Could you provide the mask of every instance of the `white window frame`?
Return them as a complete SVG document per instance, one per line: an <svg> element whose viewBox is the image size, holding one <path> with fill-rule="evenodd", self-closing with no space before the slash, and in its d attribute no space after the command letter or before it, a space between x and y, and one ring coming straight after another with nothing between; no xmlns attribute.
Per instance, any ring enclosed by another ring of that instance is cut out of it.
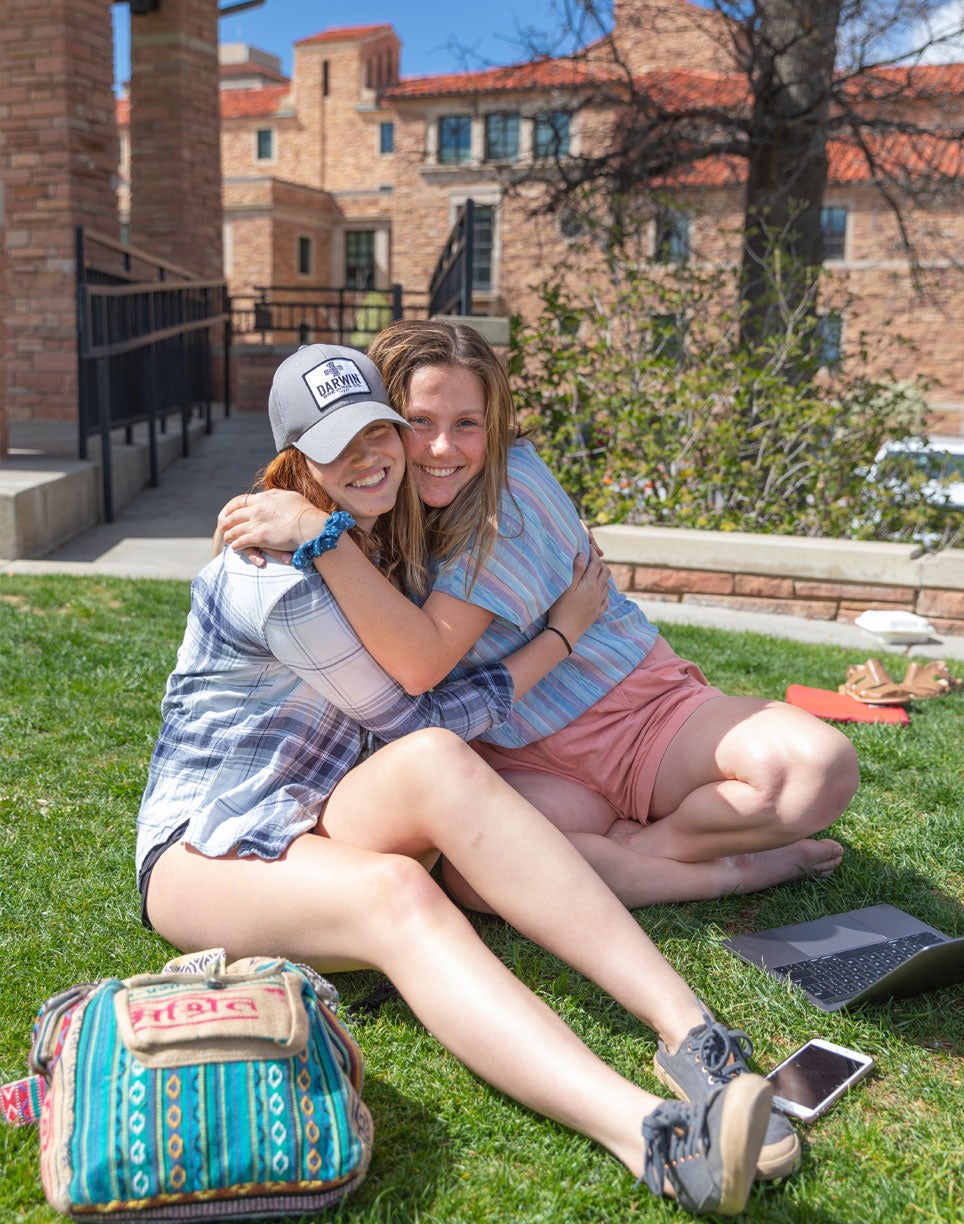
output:
<svg viewBox="0 0 964 1224"><path fill-rule="evenodd" d="M479 125L476 117L468 113L450 109L441 110L431 121L431 126L434 133L435 153L435 163L444 169L455 170L477 165L479 161L478 149L479 135L478 129ZM469 125L470 140L467 160L442 161L439 134L440 123L446 119L467 120Z"/></svg>
<svg viewBox="0 0 964 1224"><path fill-rule="evenodd" d="M277 129L273 127L261 127L255 129L253 135L253 159L256 165L272 164L276 162L278 145ZM271 142L271 151L270 156L264 158L259 156L259 137L262 132L266 132L270 134Z"/></svg>
<svg viewBox="0 0 964 1224"><path fill-rule="evenodd" d="M570 108L565 106L540 106L538 110L532 112L528 121L529 133L528 151L530 157L534 160L542 161L551 160L552 155L536 155L536 130L537 122L540 117L548 114L561 113L568 115L568 134L567 151L559 156L564 160L572 157L576 154L575 145L576 113Z"/></svg>
<svg viewBox="0 0 964 1224"><path fill-rule="evenodd" d="M522 131L525 121L519 110L494 109L486 112L481 116L482 126L483 156L486 163L506 164L511 163L516 163L521 159L523 142L522 137ZM490 121L497 117L504 121L514 118L516 122L517 132L517 141L515 153L509 156L496 156L491 153L489 146L489 129Z"/></svg>
<svg viewBox="0 0 964 1224"><path fill-rule="evenodd" d="M820 368L838 369L844 361L846 334L846 320L844 311L830 308L819 312L816 317L815 340L818 347L817 357ZM828 358L823 354L828 342L828 337L824 333L824 329L832 319L837 332L836 343L836 355Z"/></svg>
<svg viewBox="0 0 964 1224"><path fill-rule="evenodd" d="M312 235L305 233L298 233L295 237L295 267L296 273L299 277L310 278L314 276L315 258L315 244ZM307 271L302 270L301 263L302 242L307 243L308 265Z"/></svg>
<svg viewBox="0 0 964 1224"><path fill-rule="evenodd" d="M477 206L493 207L493 232L491 266L491 284L488 290L481 291L473 290L473 297L478 296L481 300L488 301L497 298L501 292L502 236L502 191L498 188L480 188L466 187L449 193L449 233L454 225L460 209L470 197Z"/></svg>
<svg viewBox="0 0 964 1224"><path fill-rule="evenodd" d="M391 221L383 216L350 216L331 234L330 261L330 284L337 285L344 283L346 268L346 247L345 234L351 231L374 231L374 253L375 291L388 291L391 285Z"/></svg>
<svg viewBox="0 0 964 1224"><path fill-rule="evenodd" d="M851 246L851 230L853 211L849 203L841 202L830 202L824 200L821 210L821 227L823 231L823 212L831 210L841 211L845 213L843 236L843 255L824 256L824 262L837 265L843 264L849 261Z"/></svg>
<svg viewBox="0 0 964 1224"><path fill-rule="evenodd" d="M660 205L652 222L652 263L665 266L677 266L687 263L692 251L693 215L687 209L671 204ZM668 247L681 240L684 249L679 254L668 250L664 253L660 251L660 239L666 234Z"/></svg>

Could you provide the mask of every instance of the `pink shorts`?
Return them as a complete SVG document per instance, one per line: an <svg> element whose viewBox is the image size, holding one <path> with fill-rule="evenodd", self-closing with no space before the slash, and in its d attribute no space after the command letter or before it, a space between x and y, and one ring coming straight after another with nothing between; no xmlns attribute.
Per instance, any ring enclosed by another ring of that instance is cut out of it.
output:
<svg viewBox="0 0 964 1224"><path fill-rule="evenodd" d="M476 740L472 747L499 773L532 772L571 780L603 796L621 816L646 823L659 766L667 747L688 717L705 702L725 695L708 683L697 665L678 656L660 636L647 656L623 681L565 728L522 748L507 748Z"/></svg>

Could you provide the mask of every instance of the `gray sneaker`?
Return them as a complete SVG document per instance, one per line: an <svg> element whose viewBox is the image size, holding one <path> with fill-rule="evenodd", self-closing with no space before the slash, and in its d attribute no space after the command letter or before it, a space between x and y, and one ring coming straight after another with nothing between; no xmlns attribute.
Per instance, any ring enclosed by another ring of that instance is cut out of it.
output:
<svg viewBox="0 0 964 1224"><path fill-rule="evenodd" d="M749 1072L747 1060L752 1054L752 1043L745 1033L728 1029L705 1014L705 1023L691 1029L676 1052L672 1055L661 1040L654 1059L656 1077L680 1098L687 1101L699 1101L717 1086L724 1085ZM774 1109L770 1114L755 1176L762 1181L791 1175L799 1168L801 1152L799 1138L785 1115Z"/></svg>
<svg viewBox="0 0 964 1224"><path fill-rule="evenodd" d="M712 1090L696 1103L665 1101L643 1120L642 1132L645 1143L645 1167L642 1179L656 1195L664 1195L667 1183L671 1186L679 1205L694 1214L718 1213L731 1216L743 1210L753 1183L756 1164L771 1107L772 1087L764 1078L748 1073Z"/></svg>

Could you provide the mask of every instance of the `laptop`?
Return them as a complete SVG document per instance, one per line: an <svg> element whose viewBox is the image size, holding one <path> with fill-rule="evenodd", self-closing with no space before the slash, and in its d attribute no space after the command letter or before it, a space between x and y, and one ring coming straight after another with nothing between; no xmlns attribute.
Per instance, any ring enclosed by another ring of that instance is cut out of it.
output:
<svg viewBox="0 0 964 1224"><path fill-rule="evenodd" d="M772 976L798 985L817 1008L830 1012L861 1003L910 996L964 981L964 938L953 938L891 905L882 904L724 940L722 944L749 963L761 967Z"/></svg>

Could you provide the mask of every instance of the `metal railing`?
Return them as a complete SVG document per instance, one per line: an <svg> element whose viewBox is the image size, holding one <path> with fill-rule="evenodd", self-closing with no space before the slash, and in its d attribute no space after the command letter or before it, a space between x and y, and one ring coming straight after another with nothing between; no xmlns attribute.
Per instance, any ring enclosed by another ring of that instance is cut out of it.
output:
<svg viewBox="0 0 964 1224"><path fill-rule="evenodd" d="M364 349L376 333L393 321L408 316L425 317L428 295L404 291L400 284L393 284L390 289L380 290L324 286L307 288L303 286L255 286L251 293L233 295L231 299L231 324L233 337L242 341L256 336L262 345L275 342L304 344L314 342L331 343Z"/></svg>
<svg viewBox="0 0 964 1224"><path fill-rule="evenodd" d="M431 279L429 291L429 316L453 315L472 316L472 289L474 254L473 249L475 218L475 207L472 199L467 199L459 212Z"/></svg>
<svg viewBox="0 0 964 1224"><path fill-rule="evenodd" d="M158 484L157 430L166 431L168 415L179 414L182 452L188 453L190 416L195 409L203 410L206 433L211 430L211 332L219 326L224 329L224 414L229 413L230 318L224 281L195 279L186 270L80 226L76 232L79 387L79 456L86 459L89 436L100 437L104 519L113 521L111 432L122 427L129 444L134 424L147 424L150 485Z"/></svg>

